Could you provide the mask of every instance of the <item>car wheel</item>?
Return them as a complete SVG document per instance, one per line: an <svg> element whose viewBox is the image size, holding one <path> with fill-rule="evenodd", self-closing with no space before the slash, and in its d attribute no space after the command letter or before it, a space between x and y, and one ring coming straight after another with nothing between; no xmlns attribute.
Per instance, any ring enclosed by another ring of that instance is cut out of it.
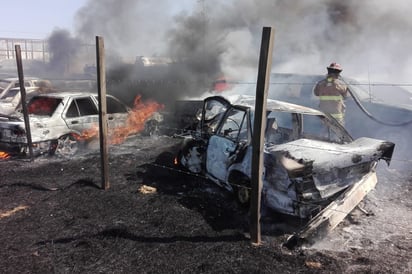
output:
<svg viewBox="0 0 412 274"><path fill-rule="evenodd" d="M234 186L234 191L236 199L239 204L244 207L249 207L250 203L251 195L251 185L249 180L247 179L242 179L237 182L239 183Z"/></svg>
<svg viewBox="0 0 412 274"><path fill-rule="evenodd" d="M72 134L68 134L63 136L58 139L54 153L55 155L64 157L68 157L72 156L76 154L79 148L79 143L76 139Z"/></svg>
<svg viewBox="0 0 412 274"><path fill-rule="evenodd" d="M183 168L193 173L198 174L202 172L202 168L203 156L201 152L199 152L199 147L194 146L187 149L186 153L183 152L179 153L179 160L178 162L180 167L185 167Z"/></svg>

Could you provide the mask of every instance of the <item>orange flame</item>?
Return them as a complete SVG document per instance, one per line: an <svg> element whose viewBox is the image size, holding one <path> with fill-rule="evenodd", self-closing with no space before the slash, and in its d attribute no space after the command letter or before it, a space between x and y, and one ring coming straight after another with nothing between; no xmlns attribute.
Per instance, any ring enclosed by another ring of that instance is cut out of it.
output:
<svg viewBox="0 0 412 274"><path fill-rule="evenodd" d="M127 118L125 126L120 126L114 129L110 129L109 136L110 144L119 144L123 142L129 136L140 132L144 129L145 121L153 115L157 110L163 109L163 105L153 101L141 102L141 95L135 97L134 103L134 107L130 112ZM99 136L99 129L98 125L95 125L91 128L83 131L80 136L78 136L79 139L86 140Z"/></svg>
<svg viewBox="0 0 412 274"><path fill-rule="evenodd" d="M99 126L96 124L95 123L92 127L83 131L82 132L80 136L76 136L77 139L80 140L86 140L91 139L98 136L99 134Z"/></svg>
<svg viewBox="0 0 412 274"><path fill-rule="evenodd" d="M153 115L157 111L164 108L164 106L154 101L150 101L144 102L141 101L141 97L140 95L135 98L134 102L134 106L127 119L125 126L116 128L111 133L111 144L119 144L123 142L130 135L138 133L143 130L145 125L145 121Z"/></svg>
<svg viewBox="0 0 412 274"><path fill-rule="evenodd" d="M1 151L0 152L0 159L6 159L10 158L10 155L8 153Z"/></svg>

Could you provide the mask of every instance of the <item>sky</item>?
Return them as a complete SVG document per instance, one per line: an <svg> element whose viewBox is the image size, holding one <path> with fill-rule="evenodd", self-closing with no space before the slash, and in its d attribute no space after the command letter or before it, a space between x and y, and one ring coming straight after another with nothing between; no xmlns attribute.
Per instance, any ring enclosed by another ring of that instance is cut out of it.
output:
<svg viewBox="0 0 412 274"><path fill-rule="evenodd" d="M22 38L45 39L55 28L73 30L73 22L75 14L80 8L86 4L87 0L65 0L61 1L51 0L38 0L34 1L30 0L15 0L11 1L4 1L1 8L2 18L2 23L0 27L0 37L11 38Z"/></svg>
<svg viewBox="0 0 412 274"><path fill-rule="evenodd" d="M4 1L1 6L2 19L2 23L0 27L0 37L9 38L45 39L51 33L56 29L65 29L74 32L74 21L76 13L90 1L88 0L12 0L10 1ZM187 7L196 2L196 0L177 0L173 12L177 12Z"/></svg>

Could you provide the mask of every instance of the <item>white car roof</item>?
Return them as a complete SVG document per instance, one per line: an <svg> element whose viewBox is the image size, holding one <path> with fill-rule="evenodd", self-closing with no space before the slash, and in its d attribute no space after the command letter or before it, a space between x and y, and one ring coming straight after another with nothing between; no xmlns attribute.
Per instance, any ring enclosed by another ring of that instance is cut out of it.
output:
<svg viewBox="0 0 412 274"><path fill-rule="evenodd" d="M316 115L323 115L323 113L315 109L282 101L275 100L271 99L267 99L267 110L278 111L283 111L303 113L307 114ZM228 100L232 105L237 105L249 107L254 109L255 105L255 96L234 94L232 95L225 95L221 96Z"/></svg>
<svg viewBox="0 0 412 274"><path fill-rule="evenodd" d="M7 81L11 82L15 81L19 81L19 78L17 77L10 77L6 78L0 79L2 81ZM35 77L24 77L24 79L25 81L30 80L42 80L42 79Z"/></svg>
<svg viewBox="0 0 412 274"><path fill-rule="evenodd" d="M63 91L61 92L56 92L40 94L39 96L49 97L53 97L62 98L70 96L91 96L89 95L98 96L96 95L98 94L89 92L73 91Z"/></svg>

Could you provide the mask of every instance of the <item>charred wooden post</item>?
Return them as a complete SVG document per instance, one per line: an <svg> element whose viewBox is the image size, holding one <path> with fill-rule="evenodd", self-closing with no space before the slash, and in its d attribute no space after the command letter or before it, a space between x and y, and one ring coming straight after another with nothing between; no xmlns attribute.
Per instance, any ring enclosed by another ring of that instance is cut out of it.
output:
<svg viewBox="0 0 412 274"><path fill-rule="evenodd" d="M263 155L264 135L266 124L266 104L269 78L270 78L272 54L273 48L273 32L271 27L264 27L262 33L262 38L259 62L256 93L254 125L253 126L252 153L251 187L252 187L251 195L250 216L250 228L251 240L253 244L259 245L261 242L260 219L261 198L263 167Z"/></svg>
<svg viewBox="0 0 412 274"><path fill-rule="evenodd" d="M33 160L33 150L31 132L27 106L26 99L26 92L24 84L24 76L22 62L20 45L15 45L16 61L19 80L19 84L21 97L22 108L24 119L26 133L28 149L29 150L30 160Z"/></svg>
<svg viewBox="0 0 412 274"><path fill-rule="evenodd" d="M102 37L96 36L96 54L97 76L98 97L99 109L99 133L100 149L101 157L102 179L102 188L106 190L110 187L109 179L108 166L108 155L107 134L108 130L107 117L106 88L105 65L104 45L104 41Z"/></svg>

